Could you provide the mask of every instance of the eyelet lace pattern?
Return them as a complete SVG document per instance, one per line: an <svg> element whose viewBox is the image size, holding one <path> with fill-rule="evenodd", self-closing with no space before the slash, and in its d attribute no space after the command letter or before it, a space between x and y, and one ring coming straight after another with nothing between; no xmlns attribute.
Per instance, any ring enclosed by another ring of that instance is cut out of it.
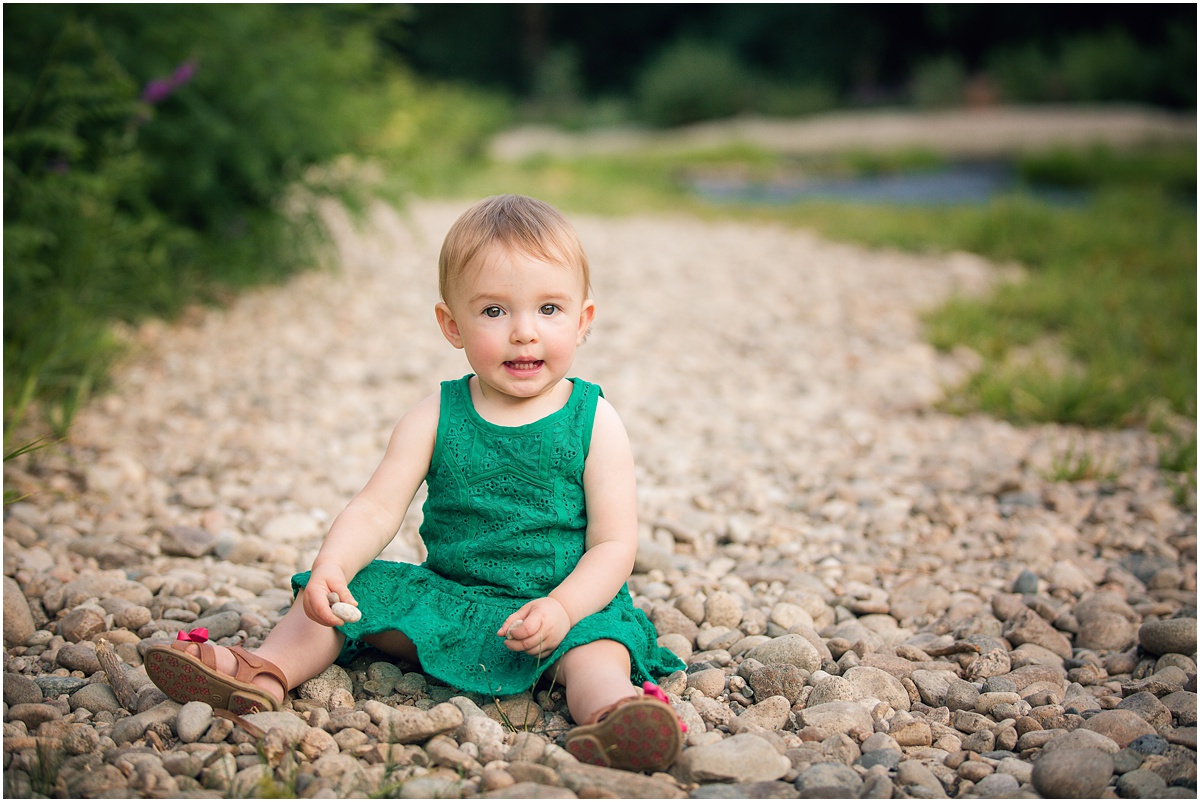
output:
<svg viewBox="0 0 1200 802"><path fill-rule="evenodd" d="M684 666L673 653L657 645L657 634L645 615L634 607L625 586L605 609L578 622L552 656L541 660L508 650L496 634L506 617L527 601L545 596L566 578L584 553L587 520L583 486L583 474L600 387L575 378L569 403L549 416L522 427L502 427L482 419L472 406L467 377L443 383L437 441L426 482L429 490L420 531L429 555L422 566L376 560L359 572L349 584L363 614L361 621L340 628L348 637L343 659L362 649L362 635L398 629L415 642L423 670L449 684L467 691L505 695L528 690L544 669L572 647L605 638L623 643L631 653L632 678L640 685ZM307 571L292 578L294 591L308 583Z"/></svg>

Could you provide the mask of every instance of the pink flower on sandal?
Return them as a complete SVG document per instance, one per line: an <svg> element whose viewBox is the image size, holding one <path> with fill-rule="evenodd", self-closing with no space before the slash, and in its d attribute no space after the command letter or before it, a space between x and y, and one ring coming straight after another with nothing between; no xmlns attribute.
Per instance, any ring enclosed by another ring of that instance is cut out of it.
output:
<svg viewBox="0 0 1200 802"><path fill-rule="evenodd" d="M199 643L204 643L208 641L209 637L209 630L204 627L199 627L187 632L179 631L177 635L177 640Z"/></svg>

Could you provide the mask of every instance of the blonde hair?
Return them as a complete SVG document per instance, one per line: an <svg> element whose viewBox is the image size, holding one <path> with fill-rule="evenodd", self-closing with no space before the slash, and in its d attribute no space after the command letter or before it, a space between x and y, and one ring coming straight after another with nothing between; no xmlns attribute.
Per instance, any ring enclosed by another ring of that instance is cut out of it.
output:
<svg viewBox="0 0 1200 802"><path fill-rule="evenodd" d="M446 236L439 257L439 294L446 301L449 283L458 278L477 256L488 247L497 244L543 261L562 264L578 269L583 279L585 295L590 294L590 275L587 257L575 230L559 211L545 202L522 195L506 194L483 199L464 212L452 226Z"/></svg>

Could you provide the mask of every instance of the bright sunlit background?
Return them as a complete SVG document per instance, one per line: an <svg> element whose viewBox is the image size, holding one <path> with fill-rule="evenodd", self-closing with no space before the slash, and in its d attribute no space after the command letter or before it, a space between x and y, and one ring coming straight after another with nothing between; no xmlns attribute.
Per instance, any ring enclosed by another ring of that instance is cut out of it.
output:
<svg viewBox="0 0 1200 802"><path fill-rule="evenodd" d="M415 196L475 197L500 191L528 191L575 211L627 214L671 209L696 215L779 220L837 238L915 250L965 250L1030 268L1023 285L1002 287L991 298L948 305L927 319L929 337L938 347L970 346L983 356L983 368L952 399L951 406L1022 420L1061 420L1092 426L1149 425L1176 432L1169 420L1195 417L1196 15L1195 5L828 5L790 4L77 5L5 5L4 393L6 454L44 428L64 432L79 404L101 386L120 349L113 323L176 316L192 302L219 303L244 287L278 280L320 262L321 222L313 199L333 197L355 210L382 197L399 204ZM697 126L723 120L810 121L841 112L927 114L1011 108L1056 110L1086 106L1090 112L1133 108L1171 122L1182 135L1120 144L1082 143L967 158L928 147L829 148L827 152L786 152L746 140L663 149ZM547 130L561 137L625 136L626 147L494 157L496 134ZM1195 473L1195 438L1173 433L1170 468ZM1049 346L1064 359L1018 359Z"/></svg>

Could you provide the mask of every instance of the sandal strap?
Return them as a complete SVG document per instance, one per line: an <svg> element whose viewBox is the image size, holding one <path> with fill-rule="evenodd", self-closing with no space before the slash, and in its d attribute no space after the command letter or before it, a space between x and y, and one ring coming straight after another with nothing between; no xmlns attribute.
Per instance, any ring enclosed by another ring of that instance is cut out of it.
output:
<svg viewBox="0 0 1200 802"><path fill-rule="evenodd" d="M284 673L273 663L248 652L240 646L234 646L229 649L236 659L238 664L235 680L248 683L255 677L261 674L266 674L280 682L283 687L285 695L290 690L290 686Z"/></svg>
<svg viewBox="0 0 1200 802"><path fill-rule="evenodd" d="M214 716L226 719L246 730L253 738L260 739L266 736L263 729L228 710L214 707L213 712Z"/></svg>

